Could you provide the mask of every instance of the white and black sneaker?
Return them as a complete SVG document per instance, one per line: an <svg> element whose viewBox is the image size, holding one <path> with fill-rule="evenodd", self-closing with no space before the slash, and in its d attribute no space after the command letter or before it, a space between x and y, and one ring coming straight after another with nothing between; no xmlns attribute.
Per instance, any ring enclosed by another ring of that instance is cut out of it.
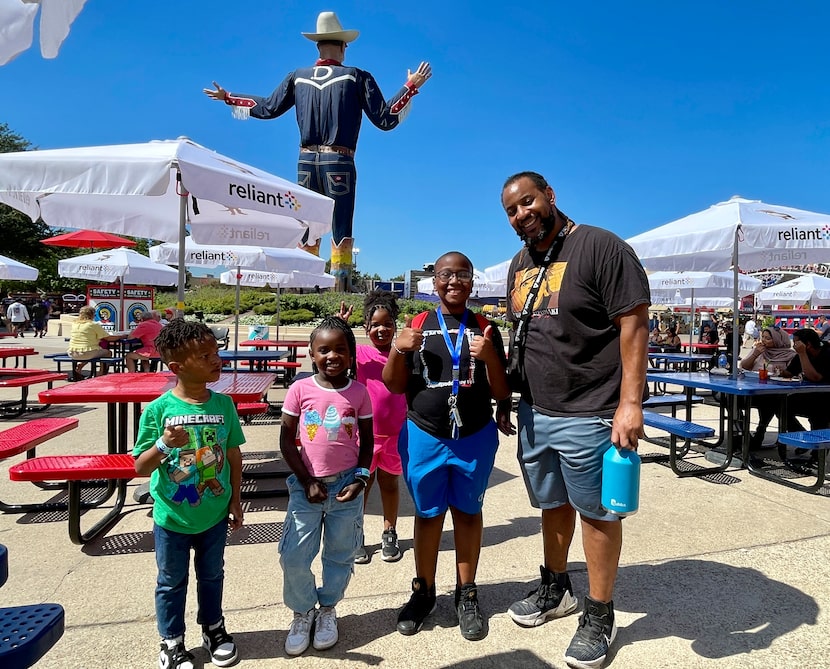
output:
<svg viewBox="0 0 830 669"><path fill-rule="evenodd" d="M186 650L182 637L178 637L174 639L168 639L162 640L159 654L158 665L159 669L194 669L194 656Z"/></svg>
<svg viewBox="0 0 830 669"><path fill-rule="evenodd" d="M215 666L222 667L228 667L237 661L238 657L238 652L232 636L227 633L224 624L224 617L219 622L211 626L202 626L203 647L211 654L211 661Z"/></svg>
<svg viewBox="0 0 830 669"><path fill-rule="evenodd" d="M584 610L579 620L579 626L565 654L565 660L568 666L574 669L600 669L604 663L611 644L614 640L616 635L616 626L614 618L613 601L604 603L585 597Z"/></svg>
<svg viewBox="0 0 830 669"><path fill-rule="evenodd" d="M550 620L566 616L576 610L578 603L574 596L568 573L554 573L540 565L541 583L537 589L529 593L527 597L512 604L509 608L508 613L513 621L522 626L529 627L539 626Z"/></svg>

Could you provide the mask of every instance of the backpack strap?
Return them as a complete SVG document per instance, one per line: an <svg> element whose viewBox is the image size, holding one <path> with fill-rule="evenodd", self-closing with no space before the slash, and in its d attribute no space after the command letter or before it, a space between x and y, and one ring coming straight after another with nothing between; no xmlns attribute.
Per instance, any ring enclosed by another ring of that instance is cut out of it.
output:
<svg viewBox="0 0 830 669"><path fill-rule="evenodd" d="M422 329L423 324L425 321L429 312L425 311L414 316L411 323L411 327L417 329Z"/></svg>
<svg viewBox="0 0 830 669"><path fill-rule="evenodd" d="M413 317L411 324L411 328L421 329L430 311L426 311L420 313ZM481 313L474 313L479 329L483 332L490 325L490 321Z"/></svg>

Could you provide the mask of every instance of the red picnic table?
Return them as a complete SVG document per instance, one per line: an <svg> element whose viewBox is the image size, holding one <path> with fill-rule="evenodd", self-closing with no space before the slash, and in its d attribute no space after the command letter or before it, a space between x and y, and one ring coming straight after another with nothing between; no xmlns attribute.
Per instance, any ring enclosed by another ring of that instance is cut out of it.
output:
<svg viewBox="0 0 830 669"><path fill-rule="evenodd" d="M65 380L67 375L57 373L50 370L36 369L6 368L0 368L0 388L21 388L21 397L17 400L8 400L0 402L0 418L12 418L17 417L27 411L41 411L49 407L48 403L37 406L28 407L28 390L30 386L40 383L47 383L50 390L54 381Z"/></svg>
<svg viewBox="0 0 830 669"><path fill-rule="evenodd" d="M128 405L133 403L134 435L137 431L141 404L154 400L175 386L176 376L169 372L153 373L122 373L99 376L39 393L41 403L69 404L106 403L108 412L108 453L128 453L127 423ZM249 373L223 372L218 380L207 385L214 392L229 395L235 403L258 401L265 395L276 377L273 373Z"/></svg>
<svg viewBox="0 0 830 669"><path fill-rule="evenodd" d="M22 357L22 367L26 368L27 364L26 362L28 356L37 355L38 352L32 347L28 347L22 346L18 347L10 346L0 347L0 360L3 364L8 359L14 357L15 359L15 368L20 365L20 360Z"/></svg>

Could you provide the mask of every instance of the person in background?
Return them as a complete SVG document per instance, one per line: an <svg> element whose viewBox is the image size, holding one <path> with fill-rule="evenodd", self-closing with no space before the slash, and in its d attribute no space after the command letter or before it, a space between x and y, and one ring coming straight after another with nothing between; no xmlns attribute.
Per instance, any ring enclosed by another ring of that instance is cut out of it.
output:
<svg viewBox="0 0 830 669"><path fill-rule="evenodd" d="M48 300L37 299L31 309L32 323L34 331L34 336L42 338L44 337L50 312Z"/></svg>
<svg viewBox="0 0 830 669"><path fill-rule="evenodd" d="M818 318L818 322L816 323L815 328L818 334L821 341L826 342L830 341L830 320L828 320L827 315L821 314Z"/></svg>
<svg viewBox="0 0 830 669"><path fill-rule="evenodd" d="M154 341L164 326L154 316L160 312L148 311L144 312L138 312L135 316L138 322L127 338L141 340L141 347L126 354L126 364L128 372L136 373L139 363L143 372L150 371L151 360L159 357L159 353L155 345Z"/></svg>
<svg viewBox="0 0 830 669"><path fill-rule="evenodd" d="M806 381L825 384L830 382L830 344L826 344L821 341L817 332L811 328L804 328L795 331L792 336L794 350L796 354L780 375L785 378L791 378L800 375ZM827 395L819 393L793 395L787 405L787 431L803 431L804 429L797 416L803 416L808 419L811 431L830 427L830 413ZM806 449L796 449L796 455L806 454ZM812 457L816 458L816 452L812 451Z"/></svg>
<svg viewBox="0 0 830 669"><path fill-rule="evenodd" d="M771 376L779 374L787 367L796 354L791 345L789 337L786 332L776 327L766 327L761 331L759 341L750 352L741 359L739 365L743 370L757 371L765 367ZM766 431L771 421L777 414L780 404L779 397L757 396L752 398L751 405L757 409L759 414L759 423L755 432L750 438L750 448L754 450L762 447ZM792 401L797 401L794 397Z"/></svg>
<svg viewBox="0 0 830 669"><path fill-rule="evenodd" d="M112 351L101 346L101 342L119 341L123 339L123 335L111 335L98 323L94 319L95 310L92 306L86 305L80 308L77 320L71 326L69 346L67 353L75 362L72 373L68 379L72 381L78 381L83 378L82 369L86 362L99 358L112 357ZM106 373L106 367L102 365L102 375Z"/></svg>
<svg viewBox="0 0 830 669"><path fill-rule="evenodd" d="M147 405L142 413L133 453L137 475L150 476L153 505L153 533L158 573L155 594L156 623L161 639L158 669L193 669L194 658L184 644L186 600L191 549L194 554L197 602L197 623L201 626L203 647L209 652L213 666L226 667L236 662L238 653L233 637L226 632L222 606L224 579L224 553L228 529L238 530L244 521L241 500L242 456L239 448L245 441L234 403L227 395L213 392L206 385L219 379L222 366L216 341L209 327L201 323L177 319L160 331L156 344L162 359L176 378L175 387Z"/></svg>
<svg viewBox="0 0 830 669"><path fill-rule="evenodd" d="M753 346L759 341L760 333L756 322L752 317L745 323L744 330L744 346Z"/></svg>
<svg viewBox="0 0 830 669"><path fill-rule="evenodd" d="M664 349L671 349L677 351L679 351L681 347L681 339L677 333L677 327L673 322L668 328L666 333L661 338L660 345L664 347Z"/></svg>
<svg viewBox="0 0 830 669"><path fill-rule="evenodd" d="M382 372L391 350L392 342L396 334L399 311L396 296L391 291L375 290L366 295L364 302L364 326L371 345L357 345L357 380L367 386L373 405L374 452L370 470L370 476L364 496L364 513L373 482L377 479L382 504L384 529L381 538L381 559L386 562L394 562L402 558L396 529L400 499L399 480L403 468L398 448L399 435L406 419L407 407L404 395L390 393L383 381ZM366 564L371 560L366 548L364 539L355 556L355 564ZM347 322L352 313L352 308L341 303L340 317Z"/></svg>
<svg viewBox="0 0 830 669"><path fill-rule="evenodd" d="M19 337L23 338L25 329L27 328L30 316L26 306L18 300L16 299L7 307L6 315L7 321L10 327L10 331L14 333L15 338Z"/></svg>
<svg viewBox="0 0 830 669"><path fill-rule="evenodd" d="M709 324L702 325L701 333L699 339L700 343L713 344L717 344L719 341L718 333L716 328L712 328Z"/></svg>
<svg viewBox="0 0 830 669"><path fill-rule="evenodd" d="M576 224L557 208L555 193L541 174L523 171L508 178L500 196L510 225L525 245L513 258L507 276L508 319L514 324L514 353L518 347L523 375L518 415L520 465L532 506L542 509L543 562L539 588L509 607L508 614L520 626L533 627L574 612L578 606L568 573L568 553L579 515L589 589L575 635L564 655L569 667L600 669L616 636L613 595L622 544L621 520L601 505L601 479L603 456L610 447L635 450L643 433L643 402L646 392L649 286L643 267L631 247L613 233L599 228ZM529 302L534 286L538 288L534 301Z"/></svg>
<svg viewBox="0 0 830 669"><path fill-rule="evenodd" d="M440 302L438 309L408 319L405 327L396 335L383 371L383 380L391 393L405 393L409 412L398 443L404 478L415 505L414 553L416 577L412 579L412 595L398 615L397 631L404 635L415 635L436 605L436 568L446 512L451 511L455 549L455 605L461 636L470 641L485 638L488 629L479 606L476 576L483 533L482 505L498 447L498 430L493 418L492 400L499 402L499 427L509 430L510 392L506 379L504 349L499 331L492 323L470 311L466 306L473 287L473 266L468 256L455 251L444 254L434 262L434 287Z"/></svg>

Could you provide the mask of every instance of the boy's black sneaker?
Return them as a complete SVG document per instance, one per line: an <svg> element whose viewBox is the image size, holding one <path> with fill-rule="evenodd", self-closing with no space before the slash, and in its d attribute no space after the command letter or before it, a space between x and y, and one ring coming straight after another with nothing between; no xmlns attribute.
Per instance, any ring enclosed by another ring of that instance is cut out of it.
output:
<svg viewBox="0 0 830 669"><path fill-rule="evenodd" d="M568 666L574 669L600 669L604 663L610 646L616 635L616 627L614 618L613 601L604 603L585 597L584 610L579 620L579 626L565 654L565 660Z"/></svg>
<svg viewBox="0 0 830 669"><path fill-rule="evenodd" d="M412 594L409 601L400 612L397 623L397 631L404 635L413 635L419 631L426 617L436 609L436 598L435 585L428 589L424 578L415 577L412 582Z"/></svg>
<svg viewBox="0 0 830 669"><path fill-rule="evenodd" d="M574 596L568 573L557 574L540 565L541 583L535 591L531 591L526 598L513 603L509 608L508 612L513 621L522 626L533 627L541 625L549 620L566 616L576 610L578 603Z"/></svg>
<svg viewBox="0 0 830 669"><path fill-rule="evenodd" d="M183 641L181 637L175 640L162 640L159 654L158 665L159 669L194 669L194 656L186 650Z"/></svg>
<svg viewBox="0 0 830 669"><path fill-rule="evenodd" d="M486 635L485 623L479 605L477 594L477 587L475 583L468 583L456 588L455 601L461 635L466 639L473 641L483 639Z"/></svg>
<svg viewBox="0 0 830 669"><path fill-rule="evenodd" d="M208 626L202 626L203 647L210 653L212 663L219 667L226 667L232 665L238 658L238 652L232 636L227 633L224 624L224 617L219 623L209 628Z"/></svg>

